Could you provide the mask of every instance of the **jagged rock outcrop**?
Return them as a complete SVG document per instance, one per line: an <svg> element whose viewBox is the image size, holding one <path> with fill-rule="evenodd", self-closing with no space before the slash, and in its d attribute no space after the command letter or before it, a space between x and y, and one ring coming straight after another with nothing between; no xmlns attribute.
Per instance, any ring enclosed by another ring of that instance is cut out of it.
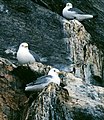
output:
<svg viewBox="0 0 104 120"><path fill-rule="evenodd" d="M63 119L68 120L68 119L70 120L71 118L70 114L70 110L68 109L64 103L64 102L69 100L68 92L63 89L59 87L54 84L49 84L49 86L45 88L44 89L38 96L36 100L33 101L31 105L28 109L26 116L26 120L42 120L40 119L45 120L50 120L48 119L55 120L59 119L61 120ZM67 109L69 110L66 110Z"/></svg>
<svg viewBox="0 0 104 120"><path fill-rule="evenodd" d="M104 66L103 68L104 62L104 55L102 50L98 49L96 45L92 44L91 43L91 37L89 33L87 32L82 24L75 20L74 20L70 22L67 22L69 21L64 22L64 31L67 35L68 33L70 37L67 37L66 40L70 50L70 56L73 62L74 63L70 66L73 68L75 76L82 78L87 82L85 83L91 83L96 85L100 85L103 86L104 84Z"/></svg>
<svg viewBox="0 0 104 120"><path fill-rule="evenodd" d="M68 56L66 50L66 45L64 41L63 40L63 26L62 22L61 22L63 18L62 18L57 14L49 10L44 8L45 7L40 6L29 0L20 0L16 1L14 0L8 1L4 1L2 0L2 2L0 2L1 5L5 5L4 6L3 12L0 13L2 15L0 16L1 38L2 43L0 46L0 55L9 59L14 61L15 59L15 54L20 43L25 42L27 42L28 43L31 50L35 52L43 59L45 59L45 63L51 65L60 66L63 68L70 64L70 60L67 59ZM8 13L5 13L5 9L8 10Z"/></svg>
<svg viewBox="0 0 104 120"><path fill-rule="evenodd" d="M42 58L45 63L56 67L67 71L70 71L70 67L68 67L73 61L70 61L70 57L72 58L73 57L72 53L70 56L70 48L71 48L71 53L73 52L72 47L73 43L71 41L71 45L69 48L68 44L68 40L64 38L66 38L70 39L70 37L63 29L63 18L61 17L57 14L45 8L38 5L33 2L39 3L38 2L38 0L37 1L33 0L34 2L28 0L27 1L25 0L21 1L21 0L17 1L13 0L9 1L1 0L0 5L1 3L1 13L0 11L1 16L0 20L1 32L1 39L2 43L0 46L0 56L5 57L11 60L14 62L15 58L14 54L15 54L20 43L24 41L29 43L29 45L32 51L34 51ZM80 59L82 59L81 61L88 58L89 51L90 52L91 52L98 55L89 55L93 57L91 61L95 61L91 63L91 64L95 63L94 67L95 66L93 70L90 70L91 71L89 74L94 74L95 77L101 79L103 78L103 53L102 55L103 49L99 49L94 45L90 44L89 41L90 40L92 43L91 37L88 36L87 38L77 38L80 39L90 39L85 41L84 45L83 46L81 41L80 44L82 46L76 47L83 47L84 50L80 50L80 51L75 50L75 51L80 52L84 52ZM38 4L45 3L50 7L53 5L56 10L56 7L60 12L62 8L63 7L58 4L59 5L57 8L57 4L55 4L55 1L51 1L43 0ZM87 66L81 66L86 68L85 69L80 71L85 72L85 75L81 75L83 78L88 75L88 74L86 75L86 71L90 71L89 70L90 65L89 63ZM78 31L80 28L79 26L76 31L81 34L84 30L82 26L82 30ZM68 0L64 1L58 0L58 1L61 5L62 1L64 4ZM70 34L76 34L72 27L71 31L72 30ZM74 54L74 63L76 63L77 59L75 55ZM88 47L89 45L85 46L86 42L91 46L95 46L95 47ZM74 41L76 36L72 36ZM78 35L80 36L78 37L82 36L84 35ZM93 59L96 59L97 57L97 61ZM61 8L60 11L58 8ZM79 23L77 24L80 26ZM94 28L92 31L95 30ZM83 34L85 33L84 31ZM86 64L89 62L85 63ZM83 64L84 65L84 61Z"/></svg>
<svg viewBox="0 0 104 120"><path fill-rule="evenodd" d="M85 83L82 82L84 81L75 77L70 73L69 74L67 73L65 78L64 79L66 82L67 86L64 87L64 89L58 87L53 84L51 84L46 88L39 94L37 99L33 101L31 105L28 109L26 116L26 120L42 120L40 119L47 120L51 119L54 120L64 120L62 119L69 120L73 120L71 119L78 120L89 120L87 119L94 120L99 120L99 119L103 120L104 119L103 115L104 117L104 106L102 102L102 94L104 90L103 88L99 87L91 86ZM100 93L99 91L100 88ZM68 89L68 93L67 91Z"/></svg>
<svg viewBox="0 0 104 120"><path fill-rule="evenodd" d="M30 78L29 77L27 78L29 72L33 72L32 73L33 76L37 74L37 70L41 71L42 72L47 73L49 66L45 66L39 63L35 63L33 66L38 69L33 71L33 67L32 66L32 71L27 67L21 67L21 68L24 73L25 70L29 71L25 75L19 71L20 69L7 60L2 58L0 58L0 66L1 70L0 75L0 91L1 89L0 96L0 119L3 120L21 120L19 119L26 120L42 120L40 119L47 120L51 119L54 120L64 120L62 119L69 120L73 120L71 119L78 120L88 120L86 119L95 120L103 120L104 118L104 89L101 87L91 85L87 84L82 79L78 78L75 77L72 73L64 72L63 73L63 81L66 85L64 87L55 85L54 83L50 84L41 91L37 93L38 92L29 92L31 93L24 92L24 87L22 85L27 84L22 81L29 82L30 82ZM14 73L17 72L17 70L19 74L24 75L24 80L21 79L21 77Z"/></svg>
<svg viewBox="0 0 104 120"><path fill-rule="evenodd" d="M24 88L26 84L36 79L40 75L44 74L48 71L50 67L48 66L43 65L40 63L34 64L35 68L34 66L34 73L32 68L30 69L26 66L20 66L18 67L13 64L8 60L0 57L0 120L16 120L25 119L26 114L24 114L27 109L27 105L28 98L30 93L25 93ZM29 104L30 104L30 100L28 103Z"/></svg>
<svg viewBox="0 0 104 120"><path fill-rule="evenodd" d="M104 90L102 86L104 86L104 67L104 57L103 50L98 48L95 44L92 44L91 36L87 32L82 24L75 20L68 21L60 16L54 12L49 11L52 10L49 6L49 0L45 5L44 0L39 1L44 5L43 7L29 0L17 0L19 1L11 0L10 1L4 0L0 0L0 29L1 27L0 36L0 42L1 40L0 49L0 56L4 57L0 59L0 120L32 120L34 119L39 120L43 119L44 120L52 119L53 120L73 120L89 120L104 120ZM65 84L58 87L54 84L51 84L42 91L38 93L34 92L30 93L23 91L26 84L47 73L52 66L59 68L63 71L64 76L60 76ZM45 64L40 63L36 63L27 67L20 66L16 67L17 63L15 56L17 49L19 44L24 41L29 43L31 50L36 52L41 58ZM60 8L56 11L59 13L61 7L62 10L61 2L58 7L54 0L52 0L52 7L54 1L55 4L53 9ZM50 10L44 8L45 6L50 9ZM3 58L7 58L11 61L9 61ZM68 72L74 72L72 73Z"/></svg>
<svg viewBox="0 0 104 120"><path fill-rule="evenodd" d="M98 15L98 17L94 19L90 20L85 20L87 21L82 22L85 27L87 30L91 35L92 43L96 44L99 48L100 49L104 50L103 49L104 43L104 33L103 35L104 31L104 25L102 24L104 21L103 22L104 18L103 20L104 16L104 7L103 0L102 1L96 0L70 0L71 1L67 0L56 0L58 1L54 0L31 0L34 1L36 3L40 4L40 5L52 10L53 11L61 15L63 14L61 12L67 2L71 2L75 8L76 7L77 7L83 11L83 12L88 13L95 15Z"/></svg>
<svg viewBox="0 0 104 120"><path fill-rule="evenodd" d="M24 105L24 103L26 100L27 99L22 89L19 89L18 84L20 84L19 79L13 76L15 75L12 74L13 68L13 64L9 61L5 59L1 58L0 59L0 120L12 120L17 119L19 120L21 117L23 113ZM21 109L22 107L22 111Z"/></svg>

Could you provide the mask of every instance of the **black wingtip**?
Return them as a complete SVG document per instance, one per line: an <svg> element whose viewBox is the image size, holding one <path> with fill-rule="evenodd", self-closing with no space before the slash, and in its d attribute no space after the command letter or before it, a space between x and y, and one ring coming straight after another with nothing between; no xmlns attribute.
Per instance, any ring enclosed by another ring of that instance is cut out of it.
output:
<svg viewBox="0 0 104 120"><path fill-rule="evenodd" d="M94 17L92 18L97 18L98 16L98 14L96 14L92 16Z"/></svg>

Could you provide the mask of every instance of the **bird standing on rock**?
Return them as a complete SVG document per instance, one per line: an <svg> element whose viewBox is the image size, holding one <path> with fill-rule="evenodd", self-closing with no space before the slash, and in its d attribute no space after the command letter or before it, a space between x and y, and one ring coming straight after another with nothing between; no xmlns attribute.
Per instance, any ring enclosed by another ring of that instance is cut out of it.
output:
<svg viewBox="0 0 104 120"><path fill-rule="evenodd" d="M52 68L48 73L49 74L38 78L36 78L38 79L26 85L25 90L26 91L37 91L42 89L48 85L49 83L53 83L51 82L58 84L56 85L60 85L60 79L58 75L61 73L63 72L61 72L57 69L56 68Z"/></svg>
<svg viewBox="0 0 104 120"><path fill-rule="evenodd" d="M30 63L31 64L35 62L36 61L32 54L30 53L28 48L28 44L24 42L25 43L21 43L17 52L17 59L20 64L29 64Z"/></svg>
<svg viewBox="0 0 104 120"><path fill-rule="evenodd" d="M97 17L97 15L93 15L87 14L83 12L79 9L77 8L73 8L73 5L71 3L67 3L65 8L63 9L62 14L64 18L65 16L65 18L70 20L77 19L78 21L82 21L87 19L91 19L92 18Z"/></svg>

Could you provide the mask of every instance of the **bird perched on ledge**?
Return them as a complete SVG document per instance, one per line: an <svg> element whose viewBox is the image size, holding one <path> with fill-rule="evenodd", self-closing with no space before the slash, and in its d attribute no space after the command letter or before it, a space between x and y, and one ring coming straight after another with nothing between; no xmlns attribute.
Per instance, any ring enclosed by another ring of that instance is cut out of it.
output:
<svg viewBox="0 0 104 120"><path fill-rule="evenodd" d="M62 14L64 18L65 16L65 18L70 20L77 19L78 21L82 21L87 19L91 19L92 18L97 17L97 15L93 15L87 14L83 12L77 8L73 8L73 5L71 3L67 3L65 8L63 9Z"/></svg>
<svg viewBox="0 0 104 120"><path fill-rule="evenodd" d="M35 62L36 60L37 62L39 58L35 53L34 57L30 52L28 48L28 44L24 42L25 43L21 43L17 52L17 59L20 64L29 64L30 63L31 64Z"/></svg>
<svg viewBox="0 0 104 120"><path fill-rule="evenodd" d="M58 75L61 73L58 69L54 68L53 68L47 73L49 74L38 78L36 78L38 79L26 85L25 90L26 91L37 91L42 89L48 85L49 83L53 83L51 82L58 84L56 85L60 85L60 79Z"/></svg>

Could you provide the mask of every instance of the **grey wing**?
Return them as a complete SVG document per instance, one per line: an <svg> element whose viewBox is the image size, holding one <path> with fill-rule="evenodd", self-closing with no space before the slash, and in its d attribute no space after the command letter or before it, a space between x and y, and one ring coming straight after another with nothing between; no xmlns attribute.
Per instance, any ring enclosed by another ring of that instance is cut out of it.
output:
<svg viewBox="0 0 104 120"><path fill-rule="evenodd" d="M36 85L46 83L51 80L49 79L52 79L52 76L51 75L48 75L44 76L37 78L38 79L26 85L27 86Z"/></svg>
<svg viewBox="0 0 104 120"><path fill-rule="evenodd" d="M84 12L77 8L71 8L67 11L72 11L76 13L77 14L84 14Z"/></svg>
<svg viewBox="0 0 104 120"><path fill-rule="evenodd" d="M37 62L40 62L40 58L39 55L34 52L30 50L29 51L34 57Z"/></svg>

